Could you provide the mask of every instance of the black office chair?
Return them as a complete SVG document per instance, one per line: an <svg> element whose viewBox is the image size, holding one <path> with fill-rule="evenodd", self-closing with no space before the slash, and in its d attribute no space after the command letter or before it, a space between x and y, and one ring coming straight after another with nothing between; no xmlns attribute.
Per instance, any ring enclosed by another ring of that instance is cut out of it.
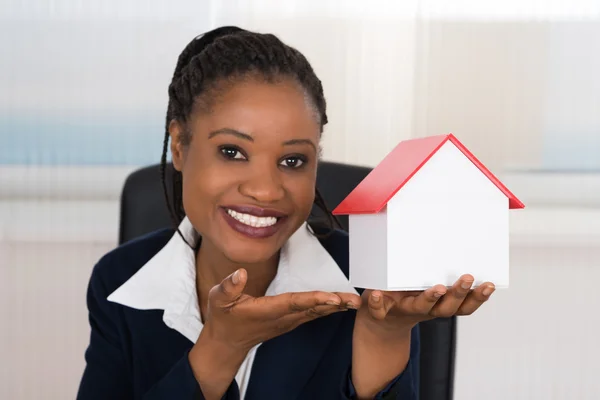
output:
<svg viewBox="0 0 600 400"><path fill-rule="evenodd" d="M167 209L160 180L159 166L155 165L134 171L127 179L122 192L120 221L119 242L123 243L137 237L156 230L173 226ZM421 324L421 341L420 396L421 400L452 400L453 392L456 338L456 318L439 318ZM362 179L370 172L370 168L327 162L322 162L318 168L317 185L327 205L332 208L339 204ZM342 215L339 219L344 229L348 231L348 218ZM320 214L316 209L314 213L317 218ZM167 177L171 176L168 170Z"/></svg>

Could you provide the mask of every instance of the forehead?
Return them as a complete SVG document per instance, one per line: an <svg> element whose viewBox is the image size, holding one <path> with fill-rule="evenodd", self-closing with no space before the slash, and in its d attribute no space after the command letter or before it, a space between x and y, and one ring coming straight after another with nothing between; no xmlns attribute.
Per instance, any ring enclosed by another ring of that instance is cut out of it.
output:
<svg viewBox="0 0 600 400"><path fill-rule="evenodd" d="M238 130L251 135L258 139L270 137L274 139L278 137L286 140L292 138L312 138L316 140L320 134L320 127L317 114L311 102L298 83L290 80L285 80L274 82L267 82L260 80L250 79L232 83L220 88L216 88L217 95L209 108L204 112L193 112L197 118L191 118L195 130L202 130L208 132L226 127Z"/></svg>

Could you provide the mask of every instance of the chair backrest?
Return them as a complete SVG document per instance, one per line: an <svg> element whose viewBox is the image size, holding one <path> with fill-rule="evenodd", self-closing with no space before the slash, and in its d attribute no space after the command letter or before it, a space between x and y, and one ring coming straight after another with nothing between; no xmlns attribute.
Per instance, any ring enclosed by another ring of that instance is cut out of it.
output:
<svg viewBox="0 0 600 400"><path fill-rule="evenodd" d="M158 165L138 169L127 178L122 192L120 221L119 242L123 243L137 237L156 230L172 226L162 190ZM456 339L456 318L441 318L421 323L420 400L452 400L453 390ZM317 176L317 185L327 205L332 208L341 202L360 181L370 172L370 168L321 161ZM344 229L348 230L348 217L339 217L340 221ZM314 214L318 216L319 212L315 210Z"/></svg>

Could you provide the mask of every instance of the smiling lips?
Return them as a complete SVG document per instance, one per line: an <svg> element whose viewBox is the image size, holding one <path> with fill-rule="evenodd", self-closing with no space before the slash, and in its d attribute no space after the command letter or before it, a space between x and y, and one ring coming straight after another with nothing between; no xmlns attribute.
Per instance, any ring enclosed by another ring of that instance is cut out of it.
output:
<svg viewBox="0 0 600 400"><path fill-rule="evenodd" d="M247 225L254 227L265 227L274 225L277 221L277 217L258 217L253 215L242 213L229 209L227 209L228 214L237 220Z"/></svg>
<svg viewBox="0 0 600 400"><path fill-rule="evenodd" d="M251 238L265 238L274 235L280 228L286 217L284 213L274 210L265 209L252 206L227 206L222 208L223 214L226 221L235 231Z"/></svg>

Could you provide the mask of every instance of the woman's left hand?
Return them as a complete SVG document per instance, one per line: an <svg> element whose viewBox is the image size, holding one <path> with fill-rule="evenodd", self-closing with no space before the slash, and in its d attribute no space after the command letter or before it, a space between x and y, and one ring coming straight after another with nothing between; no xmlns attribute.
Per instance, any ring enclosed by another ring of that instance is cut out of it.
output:
<svg viewBox="0 0 600 400"><path fill-rule="evenodd" d="M352 379L358 398L372 398L404 370L409 360L412 328L420 322L439 317L450 317L456 315L469 315L476 311L490 296L494 290L494 284L486 282L472 290L474 279L472 275L463 275L450 289L441 284L423 291L395 291L365 290L361 297L361 305L356 314L353 335Z"/></svg>
<svg viewBox="0 0 600 400"><path fill-rule="evenodd" d="M443 285L438 285L423 291L395 291L365 290L362 295L362 307L356 318L366 318L390 328L399 327L411 327L420 322L439 317L445 317L470 315L480 308L482 304L488 300L495 289L493 283L487 282L480 285L476 288L472 289L474 277L470 275L463 275L451 288L447 288Z"/></svg>

